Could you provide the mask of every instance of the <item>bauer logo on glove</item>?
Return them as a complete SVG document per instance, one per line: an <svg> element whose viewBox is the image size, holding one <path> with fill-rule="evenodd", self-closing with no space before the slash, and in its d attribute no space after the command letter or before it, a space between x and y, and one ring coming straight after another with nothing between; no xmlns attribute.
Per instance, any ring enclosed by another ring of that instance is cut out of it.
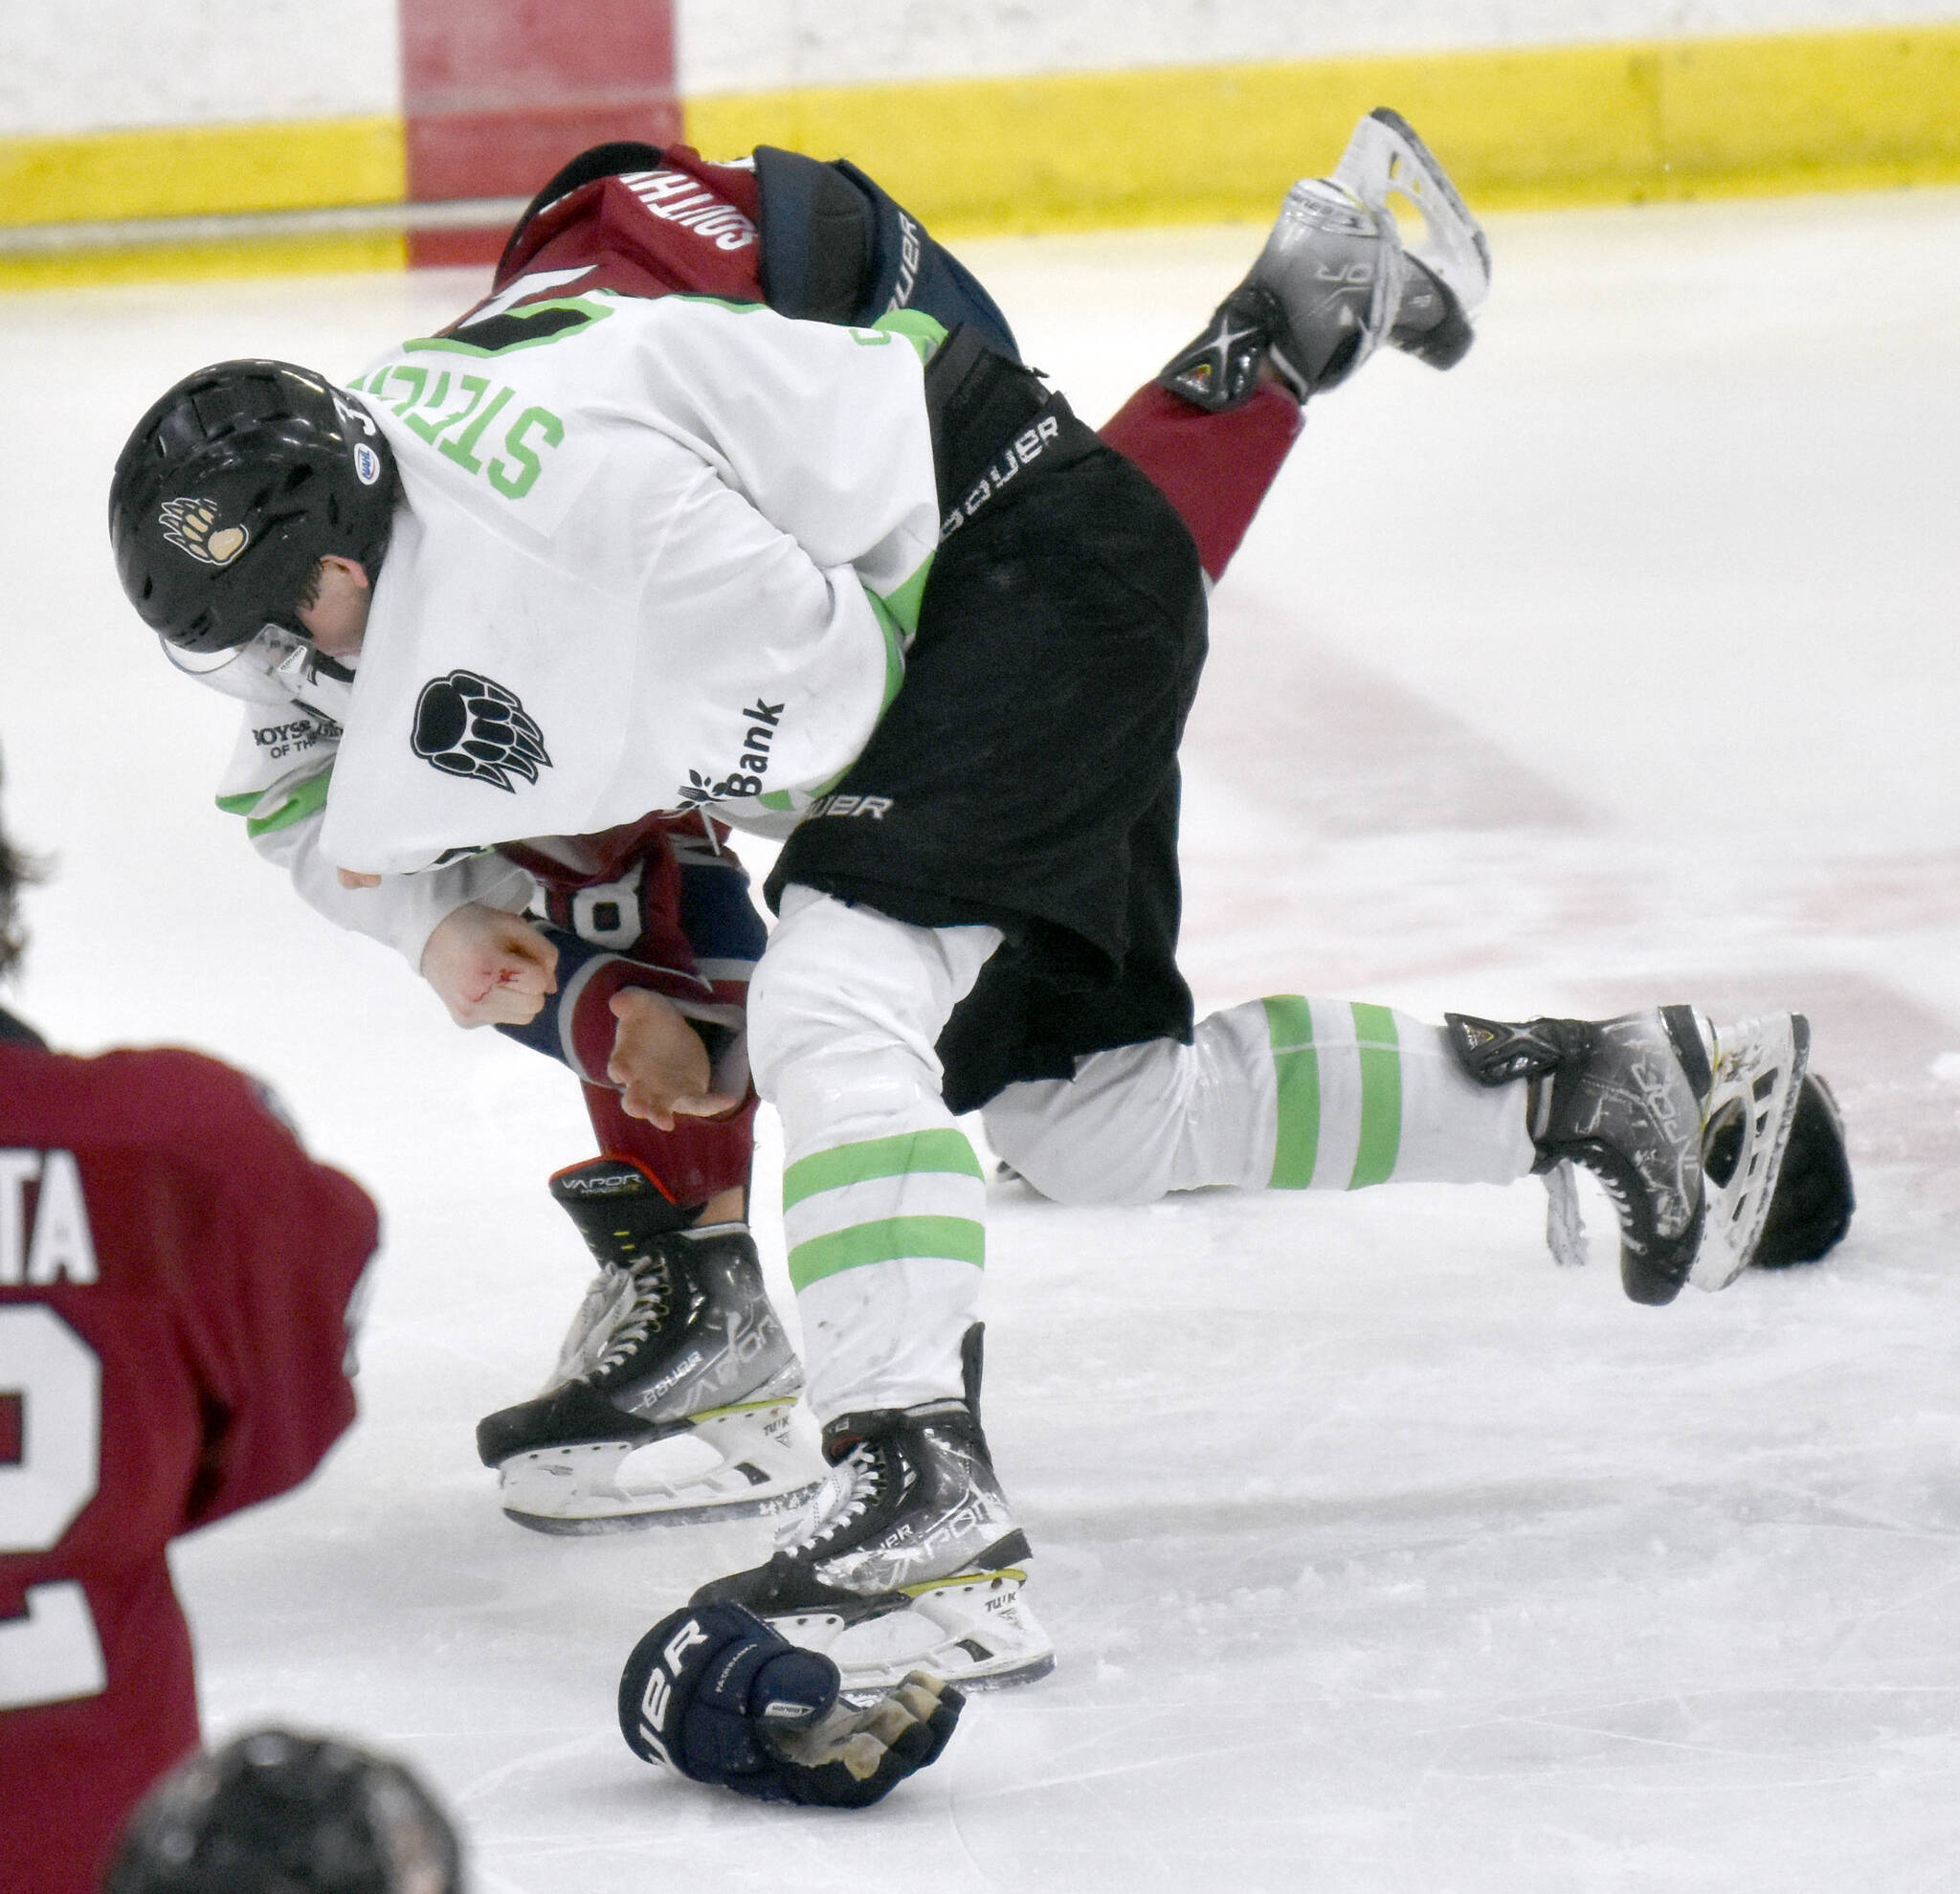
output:
<svg viewBox="0 0 1960 1894"><path fill-rule="evenodd" d="M953 1733L964 1703L959 1690L918 1672L864 1709L838 1703L839 1673L829 1658L794 1646L739 1605L714 1605L675 1611L645 1634L627 1660L620 1682L619 1713L624 1739L640 1758L757 1799L859 1808L878 1801L902 1779L936 1761Z"/></svg>

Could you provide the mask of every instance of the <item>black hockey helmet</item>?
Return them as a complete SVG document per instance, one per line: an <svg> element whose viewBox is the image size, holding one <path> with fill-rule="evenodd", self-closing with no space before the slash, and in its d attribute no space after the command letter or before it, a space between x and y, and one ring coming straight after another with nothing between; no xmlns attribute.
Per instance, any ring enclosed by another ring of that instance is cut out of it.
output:
<svg viewBox="0 0 1960 1894"><path fill-rule="evenodd" d="M195 1756L146 1795L129 1823L103 1885L106 1894L462 1894L460 1848L453 1825L419 1782L404 1767L346 1743L270 1728L241 1737L213 1753Z"/></svg>
<svg viewBox="0 0 1960 1894"><path fill-rule="evenodd" d="M109 531L122 588L143 619L172 645L197 654L229 650L253 637L268 621L297 628L296 602L316 562L326 553L357 560L373 575L386 549L396 491L393 458L377 426L358 402L311 370L275 360L239 360L213 365L177 383L143 417L119 457L109 494Z"/></svg>

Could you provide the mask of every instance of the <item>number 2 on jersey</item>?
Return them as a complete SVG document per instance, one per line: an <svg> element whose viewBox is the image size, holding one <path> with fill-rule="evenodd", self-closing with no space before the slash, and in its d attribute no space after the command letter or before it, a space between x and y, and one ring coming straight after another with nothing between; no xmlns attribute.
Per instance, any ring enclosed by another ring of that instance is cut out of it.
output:
<svg viewBox="0 0 1960 1894"><path fill-rule="evenodd" d="M0 1463L0 1555L51 1551L97 1493L100 1479L100 1366L98 1355L54 1309L36 1303L0 1304L0 1397L14 1395L20 1403L20 1458ZM100 1644L82 1585L69 1579L27 1587L25 1615L0 1619L0 1711L99 1694L107 1686Z"/></svg>

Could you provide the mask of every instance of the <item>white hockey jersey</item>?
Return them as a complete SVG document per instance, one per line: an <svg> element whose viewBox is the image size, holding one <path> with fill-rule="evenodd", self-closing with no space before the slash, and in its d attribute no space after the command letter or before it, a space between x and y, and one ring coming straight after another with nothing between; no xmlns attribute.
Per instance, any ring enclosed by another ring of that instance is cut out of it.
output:
<svg viewBox="0 0 1960 1894"><path fill-rule="evenodd" d="M219 786L218 806L243 819L256 851L287 872L301 899L335 925L391 946L417 968L429 936L446 915L471 901L515 912L527 906L535 888L531 876L497 855L477 855L422 874L386 876L379 887L345 887L318 842L351 687L316 672L311 647L301 639L270 631L213 665L171 660L247 706L234 749Z"/></svg>
<svg viewBox="0 0 1960 1894"><path fill-rule="evenodd" d="M544 305L562 328L518 346L487 351L460 336L408 343L354 382L393 447L408 500L378 585L355 687L317 676L300 641L261 640L206 678L249 706L218 797L311 905L337 925L392 945L414 966L434 925L465 901L523 908L531 878L497 858L479 856L417 873L444 852L541 834L590 832L657 808L701 803L736 825L777 834L854 759L897 686L937 532L930 442L915 349L886 333L789 322L765 310L676 296L653 301L592 295ZM447 681L458 671L481 681L476 704L517 709L502 745L470 733L470 694ZM343 888L336 864L384 873L380 888ZM457 742L429 753L447 711Z"/></svg>
<svg viewBox="0 0 1960 1894"><path fill-rule="evenodd" d="M524 306L525 337L497 349L471 343L469 329L500 313L493 301L455 336L409 342L353 383L393 448L404 490L335 756L319 847L335 865L378 874L420 870L453 853L534 835L593 833L655 810L704 805L723 819L778 834L856 759L898 686L939 524L921 358L901 335L788 320L761 307L677 296L649 301L598 294Z"/></svg>

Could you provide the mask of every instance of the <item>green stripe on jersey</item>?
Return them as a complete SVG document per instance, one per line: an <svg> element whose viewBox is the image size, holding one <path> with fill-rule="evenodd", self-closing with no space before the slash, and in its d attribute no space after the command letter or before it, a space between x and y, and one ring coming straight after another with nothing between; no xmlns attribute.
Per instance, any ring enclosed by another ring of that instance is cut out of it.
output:
<svg viewBox="0 0 1960 1894"><path fill-rule="evenodd" d="M929 553L909 578L888 594L872 594L879 598L901 629L907 643L917 632L924 592L936 553Z"/></svg>
<svg viewBox="0 0 1960 1894"><path fill-rule="evenodd" d="M904 676L904 656L908 635L884 599L866 589L866 594L882 635L885 647L885 675L879 712L880 719L896 697ZM844 772L839 772L838 781Z"/></svg>
<svg viewBox="0 0 1960 1894"><path fill-rule="evenodd" d="M980 1179L984 1176L969 1139L954 1127L938 1127L839 1147L800 1160L785 1169L782 1198L786 1211L814 1194L871 1180L921 1172L950 1172Z"/></svg>
<svg viewBox="0 0 1960 1894"><path fill-rule="evenodd" d="M1278 1112L1276 1142L1271 1189L1306 1189L1312 1184L1317 1159L1320 1124L1320 1084L1310 1005L1303 997L1289 995L1264 999L1275 1068Z"/></svg>
<svg viewBox="0 0 1960 1894"><path fill-rule="evenodd" d="M871 325L875 329L901 336L912 345L923 364L927 363L947 339L948 331L943 323L922 311L913 309L889 310Z"/></svg>
<svg viewBox="0 0 1960 1894"><path fill-rule="evenodd" d="M902 1216L851 1226L794 1246L789 1253L789 1273L794 1289L799 1292L814 1281L849 1269L880 1262L922 1258L940 1258L984 1266L984 1227L974 1219L947 1216Z"/></svg>
<svg viewBox="0 0 1960 1894"><path fill-rule="evenodd" d="M1354 1002L1351 1009L1355 1028L1362 1083L1362 1120L1356 1159L1348 1189L1359 1189L1386 1182L1392 1175L1398 1153L1401 1124L1401 1078L1398 1036L1392 1009Z"/></svg>
<svg viewBox="0 0 1960 1894"><path fill-rule="evenodd" d="M219 808L226 813L245 815L248 836L253 838L289 827L321 810L326 803L332 771L330 768L320 775L306 780L295 787L278 805L260 813L266 799L265 794L248 793L217 798Z"/></svg>

